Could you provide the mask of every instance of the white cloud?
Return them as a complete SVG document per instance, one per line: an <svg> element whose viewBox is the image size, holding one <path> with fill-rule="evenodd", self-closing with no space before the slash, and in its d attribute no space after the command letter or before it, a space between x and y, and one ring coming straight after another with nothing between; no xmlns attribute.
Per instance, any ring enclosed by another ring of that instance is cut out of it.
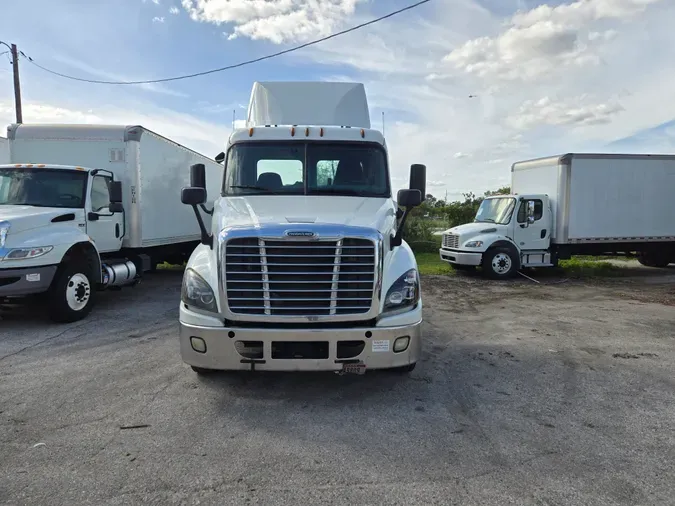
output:
<svg viewBox="0 0 675 506"><path fill-rule="evenodd" d="M602 43L612 39L618 33L612 29L603 32L589 31L596 21L616 19L627 19L640 14L650 5L663 0L580 0L576 2L552 7L545 4L526 12L518 12L507 23L508 29L497 36L485 36L473 39L454 49L444 57L444 61L456 69L478 77L500 80L534 80L569 67L597 64L601 61L601 51Z"/></svg>
<svg viewBox="0 0 675 506"><path fill-rule="evenodd" d="M171 6L169 10L170 14L174 15L178 15L180 12L179 8L174 6Z"/></svg>
<svg viewBox="0 0 675 506"><path fill-rule="evenodd" d="M313 37L328 35L343 21L354 12L357 4L366 0L279 0L274 2L266 0L182 0L182 5L193 20L218 24L225 23L235 25L228 38L246 37L256 40L267 40L277 44L307 40Z"/></svg>
<svg viewBox="0 0 675 506"><path fill-rule="evenodd" d="M534 101L525 101L515 115L510 116L507 120L514 128L525 130L539 125L562 126L579 126L596 125L610 122L613 117L625 109L616 100L600 103L592 103L584 96L561 101L554 101L547 97Z"/></svg>
<svg viewBox="0 0 675 506"><path fill-rule="evenodd" d="M454 158L456 159L460 159L469 157L470 155L466 153L460 152L458 152L454 154Z"/></svg>
<svg viewBox="0 0 675 506"><path fill-rule="evenodd" d="M165 22L165 17L159 17L157 16L152 19L153 24L154 23L160 23L160 24Z"/></svg>

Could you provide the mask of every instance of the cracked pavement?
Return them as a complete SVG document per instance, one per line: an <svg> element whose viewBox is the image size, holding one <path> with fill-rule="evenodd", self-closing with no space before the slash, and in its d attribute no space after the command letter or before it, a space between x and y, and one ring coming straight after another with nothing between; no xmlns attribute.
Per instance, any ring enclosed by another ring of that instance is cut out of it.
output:
<svg viewBox="0 0 675 506"><path fill-rule="evenodd" d="M423 360L409 377L369 372L364 377L327 374L224 374L201 380L180 360L177 336L177 311L182 273L166 271L149 277L137 288L103 294L88 320L65 326L52 324L32 307L6 312L0 320L0 505L235 504L530 504L534 505L615 504L673 504L672 485L675 475L675 311L672 279L657 277L565 282L548 279L539 286L523 279L507 283L486 282L473 276L423 277L426 322Z"/></svg>

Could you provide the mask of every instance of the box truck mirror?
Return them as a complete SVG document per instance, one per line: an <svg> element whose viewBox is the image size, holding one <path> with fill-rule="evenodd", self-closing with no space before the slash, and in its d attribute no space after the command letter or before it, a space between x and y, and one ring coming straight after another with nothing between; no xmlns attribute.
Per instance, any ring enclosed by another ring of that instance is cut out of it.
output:
<svg viewBox="0 0 675 506"><path fill-rule="evenodd" d="M535 212L535 202L533 201L528 201L527 206L527 223L529 224L533 224L535 220L534 216Z"/></svg>
<svg viewBox="0 0 675 506"><path fill-rule="evenodd" d="M422 164L412 164L410 170L410 181L409 188L412 190L418 190L421 194L421 201L423 202L426 197L426 166Z"/></svg>
<svg viewBox="0 0 675 506"><path fill-rule="evenodd" d="M111 181L108 188L109 190L109 199L111 203L116 204L121 204L123 199L122 198L122 183L119 181ZM111 212L115 212L112 209Z"/></svg>
<svg viewBox="0 0 675 506"><path fill-rule="evenodd" d="M217 155L216 154L215 160L217 163L221 163L224 161L225 157L225 153L223 152L222 152Z"/></svg>
<svg viewBox="0 0 675 506"><path fill-rule="evenodd" d="M122 203L118 202L111 202L109 205L109 212L114 214L115 213L122 213L124 210Z"/></svg>
<svg viewBox="0 0 675 506"><path fill-rule="evenodd" d="M206 189L206 183L205 164L195 164L190 167L190 187L195 188L199 188Z"/></svg>

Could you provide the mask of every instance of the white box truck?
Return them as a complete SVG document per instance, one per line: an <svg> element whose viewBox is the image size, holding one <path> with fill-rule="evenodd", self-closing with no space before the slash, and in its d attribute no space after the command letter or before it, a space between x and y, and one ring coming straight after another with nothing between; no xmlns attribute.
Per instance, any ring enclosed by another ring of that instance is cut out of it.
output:
<svg viewBox="0 0 675 506"><path fill-rule="evenodd" d="M200 375L215 370L249 370L324 371L363 373L368 369L412 370L421 354L422 299L415 255L402 237L403 223L410 209L420 204L425 193L425 165L411 166L410 189L398 191L398 206L392 195L387 147L382 133L371 128L364 85L356 83L310 82L258 82L253 85L246 128L234 129L220 158L226 163L221 196L216 200L211 229L203 228L204 239L189 259L184 276L180 308L180 346L182 359ZM201 164L191 166L193 185L182 190L182 201L197 210L206 199L205 184L213 184Z"/></svg>
<svg viewBox="0 0 675 506"><path fill-rule="evenodd" d="M672 198L672 189L675 182L675 156L664 155L610 154L570 154L519 162L512 165L511 195L502 195L486 198L478 209L474 222L449 229L443 233L440 257L459 269L470 269L480 265L486 274L494 278L505 278L513 275L522 267L550 267L574 255L612 255L636 253L640 262L647 266L664 267L675 260L675 202Z"/></svg>
<svg viewBox="0 0 675 506"><path fill-rule="evenodd" d="M193 212L178 202L179 190L189 183L185 165L200 162L207 168L210 178L209 196L212 200L219 192L218 178L222 175L222 165L140 126L76 125L37 125L22 124L8 126L10 164L0 165L0 301L39 294L46 296L53 320L67 322L82 319L91 311L97 290L137 284L144 272L154 269L159 262L182 263L187 259L201 238Z"/></svg>
<svg viewBox="0 0 675 506"><path fill-rule="evenodd" d="M9 163L9 142L7 138L0 136L0 164L4 164Z"/></svg>

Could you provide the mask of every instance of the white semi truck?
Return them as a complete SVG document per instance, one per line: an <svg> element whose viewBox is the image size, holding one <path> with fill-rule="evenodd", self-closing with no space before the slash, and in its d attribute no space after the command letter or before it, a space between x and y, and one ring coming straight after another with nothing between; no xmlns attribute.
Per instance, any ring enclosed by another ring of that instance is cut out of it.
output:
<svg viewBox="0 0 675 506"><path fill-rule="evenodd" d="M353 83L311 82L258 82L253 85L246 127L234 130L218 160L224 160L225 168L221 196L216 200L211 229L203 225L203 239L190 258L184 275L180 309L180 346L182 359L200 375L215 370L319 370L362 373L367 369L413 370L421 352L422 301L416 259L401 234L408 211L421 203L425 191L425 165L411 166L410 189L398 191L398 203L392 197L387 147L383 135L371 127L364 85ZM192 186L182 190L182 201L197 210L207 197L204 185L213 183L200 164L191 166Z"/></svg>
<svg viewBox="0 0 675 506"><path fill-rule="evenodd" d="M481 265L485 274L495 278L511 277L522 267L550 267L574 255L611 255L636 253L640 262L647 266L664 267L675 260L675 202L672 198L672 190L675 179L675 155L590 154L572 153L564 155L519 162L512 165L511 195L500 195L486 198L478 209L474 222L449 229L443 233L440 258L459 269L471 269Z"/></svg>
<svg viewBox="0 0 675 506"><path fill-rule="evenodd" d="M0 165L0 301L16 302L20 298L35 295L45 296L51 317L56 321L69 322L84 318L91 311L97 290L135 285L146 271L153 270L159 262L183 263L202 238L192 211L178 202L179 189L187 184L186 164L199 162L209 169L212 197L218 192L217 179L222 175L222 165L140 126L76 125L33 125L21 124L8 127L10 164Z"/></svg>

